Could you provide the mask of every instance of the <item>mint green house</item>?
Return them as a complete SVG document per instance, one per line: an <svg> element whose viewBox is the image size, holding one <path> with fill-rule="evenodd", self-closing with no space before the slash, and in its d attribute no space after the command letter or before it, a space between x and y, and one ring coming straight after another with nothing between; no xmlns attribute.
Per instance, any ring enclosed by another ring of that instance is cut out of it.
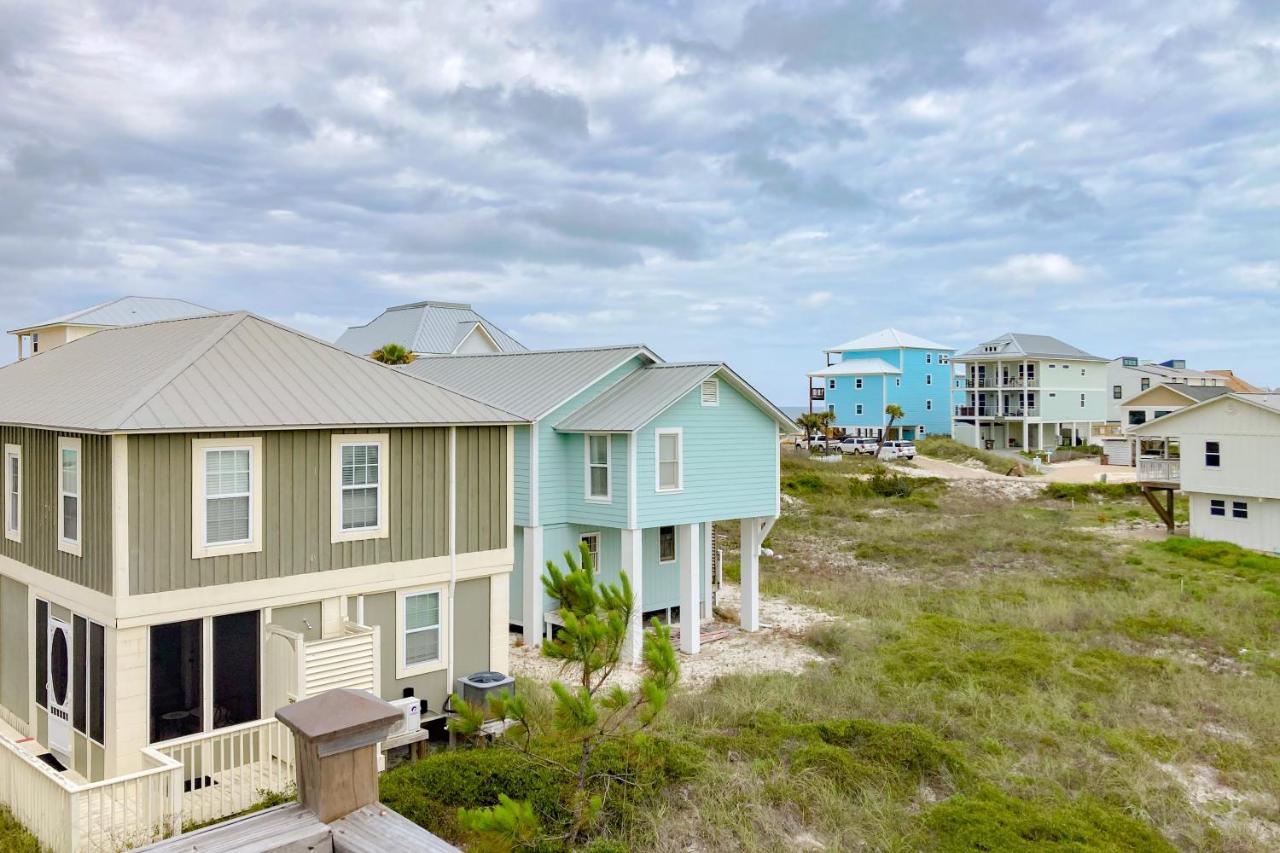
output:
<svg viewBox="0 0 1280 853"><path fill-rule="evenodd" d="M741 624L746 631L758 629L758 558L760 544L779 512L779 432L795 430L787 416L723 363L666 363L642 345L601 348L421 358L402 369L420 378L499 407L531 422L516 428L514 455L514 570L511 581L510 623L521 626L527 642L537 642L555 615L541 585L542 566L587 542L604 580L615 580L620 569L627 571L641 606L634 615L628 654L639 659L642 615L679 609L680 647L689 654L699 651L699 621L711 618L713 523L740 523L743 547Z"/></svg>

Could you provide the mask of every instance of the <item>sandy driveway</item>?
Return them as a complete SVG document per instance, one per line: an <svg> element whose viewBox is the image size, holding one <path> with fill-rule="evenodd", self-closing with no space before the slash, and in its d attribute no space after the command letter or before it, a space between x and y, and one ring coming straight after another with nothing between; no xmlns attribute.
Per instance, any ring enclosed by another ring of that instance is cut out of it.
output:
<svg viewBox="0 0 1280 853"><path fill-rule="evenodd" d="M1097 481L1100 474L1106 473L1108 482L1115 483L1132 482L1136 481L1136 469L1125 466L1103 466L1092 460L1086 459L1054 464L1050 466L1040 475L1030 475L1025 478L1010 478L973 465L960 464L924 456L916 456L914 467L896 466L900 471L915 476L930 476L953 480L999 480L1018 479L1023 482L1048 483L1054 482L1073 483L1088 483ZM1031 471L1031 464L1027 462L1024 466ZM1010 466L1017 460L1010 458Z"/></svg>

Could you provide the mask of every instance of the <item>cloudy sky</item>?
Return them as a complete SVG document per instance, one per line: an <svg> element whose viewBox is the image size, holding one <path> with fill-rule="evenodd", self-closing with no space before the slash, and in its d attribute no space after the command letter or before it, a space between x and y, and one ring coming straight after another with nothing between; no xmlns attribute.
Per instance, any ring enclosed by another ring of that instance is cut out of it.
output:
<svg viewBox="0 0 1280 853"><path fill-rule="evenodd" d="M667 358L725 358L783 405L804 401L805 370L822 364L821 348L889 324L963 348L1010 330L1053 334L1104 356L1183 357L1203 368L1231 367L1259 384L1280 385L1280 7L1272 0L775 2L315 2L0 1L0 283L4 329L122 294L178 295L218 308L247 308L327 338L393 304L427 298L470 302L532 347L645 341Z"/></svg>

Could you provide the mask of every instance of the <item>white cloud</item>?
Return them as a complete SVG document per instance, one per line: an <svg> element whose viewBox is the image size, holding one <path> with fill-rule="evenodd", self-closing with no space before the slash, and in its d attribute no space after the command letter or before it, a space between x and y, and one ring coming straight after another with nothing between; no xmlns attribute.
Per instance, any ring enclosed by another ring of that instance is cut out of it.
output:
<svg viewBox="0 0 1280 853"><path fill-rule="evenodd" d="M1235 278L1249 290L1268 291L1280 290L1280 260L1234 266L1231 271Z"/></svg>
<svg viewBox="0 0 1280 853"><path fill-rule="evenodd" d="M831 302L835 295L829 291L814 291L803 298L801 302L804 306L812 308L819 308Z"/></svg>
<svg viewBox="0 0 1280 853"><path fill-rule="evenodd" d="M1085 277L1086 271L1065 255L1054 253L1045 254L1020 254L1009 257L1002 263L984 270L986 277L992 280L1020 285L1052 284L1077 282Z"/></svg>

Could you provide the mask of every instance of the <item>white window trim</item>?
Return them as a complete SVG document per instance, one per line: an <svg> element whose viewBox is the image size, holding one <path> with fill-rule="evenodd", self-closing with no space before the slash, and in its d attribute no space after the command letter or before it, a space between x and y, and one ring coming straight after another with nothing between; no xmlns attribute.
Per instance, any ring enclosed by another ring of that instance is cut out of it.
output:
<svg viewBox="0 0 1280 853"><path fill-rule="evenodd" d="M711 377L701 382L699 387L701 407L715 407L719 406L720 390L720 383L717 377ZM714 401L708 402L703 389L709 383L714 383Z"/></svg>
<svg viewBox="0 0 1280 853"><path fill-rule="evenodd" d="M232 437L234 438L192 439L192 558L197 559L233 554L262 552L263 506L262 493L263 471L262 437ZM206 544L205 472L206 450L247 449L250 453L250 538L244 542Z"/></svg>
<svg viewBox="0 0 1280 853"><path fill-rule="evenodd" d="M859 416L864 415L864 408L863 404L855 404L855 414Z"/></svg>
<svg viewBox="0 0 1280 853"><path fill-rule="evenodd" d="M675 428L662 428L656 429L654 435L655 467L655 492L662 494L670 494L683 492L683 428L677 427ZM677 439L677 484L675 488L663 488L661 484L661 459L660 452L662 435L675 435Z"/></svg>
<svg viewBox="0 0 1280 853"><path fill-rule="evenodd" d="M4 444L4 516L5 538L15 542L21 542L23 491L23 485L22 449L20 445L12 444ZM16 458L18 462L18 479L16 491L17 514L18 524L17 528L11 528L9 522L11 514L10 496L15 490L11 481L10 458Z"/></svg>
<svg viewBox="0 0 1280 853"><path fill-rule="evenodd" d="M864 386L864 382L862 377L855 377L855 390L861 390Z"/></svg>
<svg viewBox="0 0 1280 853"><path fill-rule="evenodd" d="M61 436L58 440L57 469L59 499L55 515L57 528L57 546L59 551L82 557L82 547L84 535L83 524L83 470L84 462L80 438ZM62 458L63 450L75 450L77 462L76 469L77 524L76 522L77 540L64 539L63 520L63 501L66 494L63 489L62 474Z"/></svg>
<svg viewBox="0 0 1280 853"><path fill-rule="evenodd" d="M450 631L448 617L447 585L442 584L396 590L396 620L395 624L396 646L396 677L400 679L432 673L446 669L448 664ZM410 666L405 663L406 650L405 635L405 603L407 598L422 593L437 593L439 597L439 622L440 640L437 659Z"/></svg>
<svg viewBox="0 0 1280 853"><path fill-rule="evenodd" d="M589 537L594 537L596 541L596 557L593 564L593 573L599 576L601 569L600 565L602 554L602 541L601 534L597 531L591 531L579 534L579 543L584 543Z"/></svg>
<svg viewBox="0 0 1280 853"><path fill-rule="evenodd" d="M679 558L679 525L659 525L657 529L657 552L659 565L671 565L677 563ZM662 559L661 532L663 527L671 527L673 531L673 555L671 559L667 560Z"/></svg>
<svg viewBox="0 0 1280 853"><path fill-rule="evenodd" d="M390 471L389 433L373 434L335 434L331 436L331 543L389 538L388 500ZM377 445L379 449L377 510L379 522L378 526L346 530L342 529L342 447L350 445Z"/></svg>
<svg viewBox="0 0 1280 853"><path fill-rule="evenodd" d="M585 433L584 438L584 500L595 503L612 503L612 439L609 433ZM591 460L591 441L592 437L601 437L605 438L606 454L605 466L606 478L606 490L604 496L591 495L591 472L593 466Z"/></svg>

